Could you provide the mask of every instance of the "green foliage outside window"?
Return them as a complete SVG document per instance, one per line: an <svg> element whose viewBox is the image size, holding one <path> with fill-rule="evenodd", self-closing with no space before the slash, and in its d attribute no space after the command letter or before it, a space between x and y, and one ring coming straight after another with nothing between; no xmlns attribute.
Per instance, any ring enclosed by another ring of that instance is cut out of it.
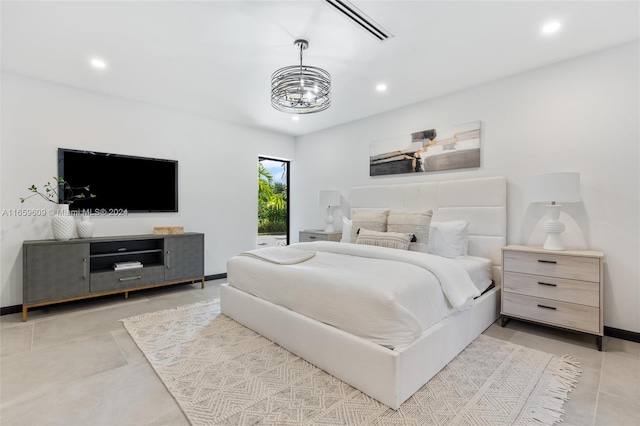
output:
<svg viewBox="0 0 640 426"><path fill-rule="evenodd" d="M259 209L258 207L258 234L281 234L287 232L287 188L286 184L279 182L274 182L274 178L268 170L259 161L258 166Z"/></svg>

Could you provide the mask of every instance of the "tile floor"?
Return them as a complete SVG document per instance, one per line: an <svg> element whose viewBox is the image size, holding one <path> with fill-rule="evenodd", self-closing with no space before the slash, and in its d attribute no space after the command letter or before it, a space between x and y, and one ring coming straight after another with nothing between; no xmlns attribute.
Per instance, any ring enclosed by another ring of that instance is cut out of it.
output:
<svg viewBox="0 0 640 426"><path fill-rule="evenodd" d="M22 323L20 314L0 316L0 426L77 425L188 425L188 421L118 320L127 317L219 297L219 287L223 280L207 282L204 291L196 285L183 285L131 293L128 301L116 296L30 310L28 322ZM598 352L593 337L511 320L505 329L495 323L484 334L559 355L569 354L579 359L583 369L578 385L565 405L564 425L640 425L640 344L607 337L604 341L605 352Z"/></svg>

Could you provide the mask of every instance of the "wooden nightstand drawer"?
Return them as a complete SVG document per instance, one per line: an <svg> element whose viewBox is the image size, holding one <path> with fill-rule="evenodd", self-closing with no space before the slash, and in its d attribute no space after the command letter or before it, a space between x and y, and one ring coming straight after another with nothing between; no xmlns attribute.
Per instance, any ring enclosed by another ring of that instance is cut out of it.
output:
<svg viewBox="0 0 640 426"><path fill-rule="evenodd" d="M339 242L341 238L342 232L335 232L313 231L299 231L299 242L327 241L334 241Z"/></svg>
<svg viewBox="0 0 640 426"><path fill-rule="evenodd" d="M328 240L327 235L320 234L316 233L304 232L300 232L299 237L300 242L321 241L325 240L324 241Z"/></svg>
<svg viewBox="0 0 640 426"><path fill-rule="evenodd" d="M571 280L553 277L540 276L510 272L504 272L503 291L561 301L591 306L598 308L600 303L599 282Z"/></svg>
<svg viewBox="0 0 640 426"><path fill-rule="evenodd" d="M536 253L504 250L504 262L503 266L505 271L547 276L577 280L588 281L598 283L600 280L600 263L599 258L564 255L560 255L553 253Z"/></svg>
<svg viewBox="0 0 640 426"><path fill-rule="evenodd" d="M507 292L503 292L503 303L502 310L504 314L511 315L544 323L592 333L600 333L600 308L594 307L523 295L516 294Z"/></svg>

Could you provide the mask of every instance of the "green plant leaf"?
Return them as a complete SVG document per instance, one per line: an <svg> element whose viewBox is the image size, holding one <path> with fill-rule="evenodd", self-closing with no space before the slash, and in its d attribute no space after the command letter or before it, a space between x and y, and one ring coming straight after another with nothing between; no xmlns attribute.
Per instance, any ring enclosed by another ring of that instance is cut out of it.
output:
<svg viewBox="0 0 640 426"><path fill-rule="evenodd" d="M72 187L62 178L53 176L54 182L58 184L53 186L50 180L45 184L42 192L34 185L32 185L26 189L34 194L25 198L20 198L21 203L25 202L27 199L37 195L46 200L55 204L58 204L58 200L62 204L70 204L79 199L95 198L96 196L93 194L83 192L79 194L74 194L74 190L83 190L88 192L90 187L89 185L81 187Z"/></svg>

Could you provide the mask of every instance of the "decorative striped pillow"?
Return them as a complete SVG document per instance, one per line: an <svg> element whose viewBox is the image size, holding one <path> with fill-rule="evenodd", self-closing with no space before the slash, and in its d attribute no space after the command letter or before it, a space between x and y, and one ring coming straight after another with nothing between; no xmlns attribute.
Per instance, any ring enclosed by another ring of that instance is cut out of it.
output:
<svg viewBox="0 0 640 426"><path fill-rule="evenodd" d="M380 212L358 211L353 213L352 220L352 225L351 242L355 244L357 237L357 233L359 229L364 228L380 232L384 232L387 231L387 223L388 209Z"/></svg>
<svg viewBox="0 0 640 426"><path fill-rule="evenodd" d="M407 233L411 233L416 236L416 240L410 244L409 251L428 252L430 226L432 217L432 210L422 212L412 212L390 211L388 215L387 227L387 231L392 232Z"/></svg>
<svg viewBox="0 0 640 426"><path fill-rule="evenodd" d="M386 232L381 232L369 230L360 227L356 241L356 244L372 245L376 246L392 248L404 250L408 250L412 239L415 238L413 234L406 233Z"/></svg>

